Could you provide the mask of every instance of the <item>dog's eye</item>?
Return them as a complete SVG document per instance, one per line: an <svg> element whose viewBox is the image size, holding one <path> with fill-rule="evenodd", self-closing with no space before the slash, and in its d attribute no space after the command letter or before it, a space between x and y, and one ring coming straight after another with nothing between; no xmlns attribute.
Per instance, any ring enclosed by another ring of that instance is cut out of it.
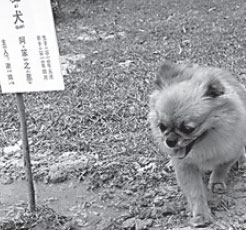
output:
<svg viewBox="0 0 246 230"><path fill-rule="evenodd" d="M186 134L188 134L192 133L195 129L194 127L186 125L183 123L180 127L180 131Z"/></svg>
<svg viewBox="0 0 246 230"><path fill-rule="evenodd" d="M159 125L158 126L161 132L164 132L167 128L163 123L159 123Z"/></svg>

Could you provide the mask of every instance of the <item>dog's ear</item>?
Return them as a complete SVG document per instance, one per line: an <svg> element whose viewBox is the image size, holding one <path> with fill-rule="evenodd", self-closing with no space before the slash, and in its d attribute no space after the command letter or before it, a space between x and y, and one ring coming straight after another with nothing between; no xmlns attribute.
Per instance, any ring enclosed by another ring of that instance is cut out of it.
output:
<svg viewBox="0 0 246 230"><path fill-rule="evenodd" d="M166 63L162 64L158 72L156 77L155 84L156 88L159 89L163 88L173 83L174 82L174 78L178 76L180 72L179 65L177 64L172 63L168 62L164 62Z"/></svg>
<svg viewBox="0 0 246 230"><path fill-rule="evenodd" d="M204 96L208 98L215 98L220 96L224 94L225 89L222 83L217 79L212 79L206 86L206 90Z"/></svg>

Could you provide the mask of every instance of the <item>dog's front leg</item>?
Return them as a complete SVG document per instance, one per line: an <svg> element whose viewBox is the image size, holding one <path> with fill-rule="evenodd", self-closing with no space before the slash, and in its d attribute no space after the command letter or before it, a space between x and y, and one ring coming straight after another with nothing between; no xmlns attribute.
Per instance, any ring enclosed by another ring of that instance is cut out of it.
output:
<svg viewBox="0 0 246 230"><path fill-rule="evenodd" d="M190 222L193 227L203 227L209 225L212 221L211 213L207 201L207 197L205 187L202 179L202 175L199 169L195 165L187 163L183 160L176 159L172 159L173 164L176 174L177 180L182 190L188 201L192 214L192 218Z"/></svg>

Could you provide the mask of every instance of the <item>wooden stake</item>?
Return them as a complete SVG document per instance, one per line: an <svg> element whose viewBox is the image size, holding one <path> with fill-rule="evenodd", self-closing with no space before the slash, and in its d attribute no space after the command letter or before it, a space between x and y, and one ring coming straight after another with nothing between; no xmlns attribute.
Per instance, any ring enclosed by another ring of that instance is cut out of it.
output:
<svg viewBox="0 0 246 230"><path fill-rule="evenodd" d="M26 119L25 110L25 106L22 93L16 93L17 103L19 113L20 117L21 129L22 143L24 159L24 164L26 177L28 189L28 194L30 211L33 213L36 211L35 192L33 180L33 178L31 166L30 155L28 142L27 131Z"/></svg>

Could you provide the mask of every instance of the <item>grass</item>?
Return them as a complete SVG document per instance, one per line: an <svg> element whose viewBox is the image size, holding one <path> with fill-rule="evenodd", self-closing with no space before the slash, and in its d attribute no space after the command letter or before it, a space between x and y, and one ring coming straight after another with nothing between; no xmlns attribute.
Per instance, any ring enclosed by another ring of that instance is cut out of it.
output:
<svg viewBox="0 0 246 230"><path fill-rule="evenodd" d="M58 155L62 152L75 151L79 154L88 153L98 158L113 160L118 157L131 157L135 161L140 155L151 156L156 155L156 148L152 143L149 134L147 119L148 107L148 96L152 88L151 84L159 65L163 60L196 62L211 65L221 66L230 70L237 74L244 81L245 71L244 63L245 57L245 28L242 16L246 7L244 1L185 1L142 1L141 0L116 1L74 1L70 4L66 1L61 1L61 15L57 22L57 28L60 51L61 55L69 55L85 54L85 59L81 60L71 59L68 64L74 67L69 75L64 77L66 89L62 92L26 94L26 102L31 150L46 159L50 155ZM1 129L1 147L11 145L19 139L18 135L19 123L13 95L4 95L0 97L2 118ZM95 36L95 40L84 41L79 38L84 34ZM112 36L104 40L103 36Z"/></svg>

